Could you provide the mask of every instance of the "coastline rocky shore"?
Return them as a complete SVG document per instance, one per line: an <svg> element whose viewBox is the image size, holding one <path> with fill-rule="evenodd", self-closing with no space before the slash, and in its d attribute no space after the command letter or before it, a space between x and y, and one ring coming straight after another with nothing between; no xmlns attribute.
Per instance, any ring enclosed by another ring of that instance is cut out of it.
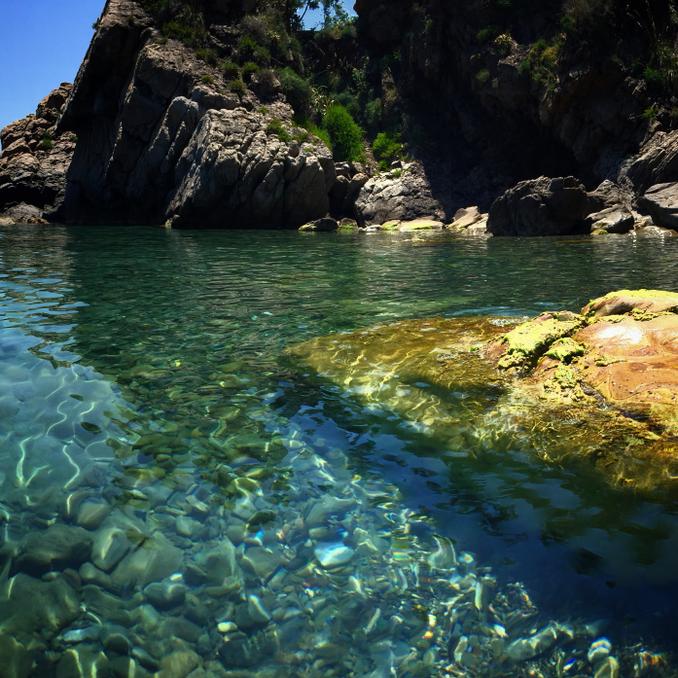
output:
<svg viewBox="0 0 678 678"><path fill-rule="evenodd" d="M358 15L354 51L374 59L394 48L401 56L399 74L388 90L400 108L412 110L417 98L437 90L436 114L466 120L456 155L445 150L452 141L434 126L429 137L443 149L441 157L433 157L425 145L410 144L410 156L380 170L368 156L366 163L338 162L324 141L301 125L274 71L263 71L237 87L225 77L213 54L229 47L234 23L248 19L245 6L202 0L208 49L195 49L184 41L165 37L148 1L108 0L74 86L63 84L40 103L35 114L8 126L0 135L0 218L6 223L52 221L67 223L149 223L178 227L295 228L325 217L354 219L361 227L425 220L453 225L452 231L465 234L522 235L616 234L634 232L673 234L678 225L678 134L672 117L639 114L652 98L640 83L596 71L596 65L579 55L578 73L550 72L549 88L523 74L532 57L523 44L506 39L483 50L468 37L477 10L449 10L457 22L435 7L425 8L431 21L453 27L445 42L415 21L410 31L401 30L412 10L397 2L389 14L381 0L364 0L356 4ZM412 41L419 33L431 58L426 64L417 60ZM472 80L469 70L481 55L490 65ZM440 62L453 56L449 80L442 80ZM512 164L517 144L522 144L523 161ZM564 68L569 56L566 38L561 49ZM459 209L477 209L483 217L475 218ZM506 125L514 123L513 133L497 136ZM550 9L544 7L539 15L546 21ZM625 106L616 106L622 93Z"/></svg>

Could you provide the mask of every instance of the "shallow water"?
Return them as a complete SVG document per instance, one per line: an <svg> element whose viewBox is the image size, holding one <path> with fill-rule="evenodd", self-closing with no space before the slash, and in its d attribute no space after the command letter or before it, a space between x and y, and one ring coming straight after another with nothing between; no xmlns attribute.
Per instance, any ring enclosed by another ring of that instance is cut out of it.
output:
<svg viewBox="0 0 678 678"><path fill-rule="evenodd" d="M259 675L444 675L442 668L487 676L487 666L457 652L460 638L491 638L493 631L477 629L510 617L515 592L531 599L529 619L494 646L496 675L520 675L530 664L507 662L504 646L556 620L569 628L599 620L597 629L558 643L534 660L544 675L593 675L595 666L584 659L590 642L604 633L629 676L644 649L665 653L664 674L672 674L677 643L673 619L678 596L678 490L647 497L612 488L586 464L551 467L524 450L448 449L438 440L403 424L395 413L368 407L293 362L284 348L313 337L405 318L438 315L533 315L546 309L579 308L590 298L623 286L678 289L678 240L612 238L455 240L447 236L322 235L275 232L177 232L140 228L17 227L0 229L0 531L3 540L0 615L5 633L22 645L9 647L0 634L0 653L44 676L83 663L110 662L118 671L129 650L138 671L154 671L165 656L202 666L210 676L238 667ZM18 609L39 587L63 583L74 609L51 625L22 617ZM494 611L455 624L449 589L463 593L467 575L495 590ZM181 602L156 601L155 580L181 587ZM106 529L123 532L118 554L96 543ZM223 544L218 581L212 581L205 558ZM39 541L54 526L86 526L80 533ZM441 538L449 538L462 558L449 558Z"/></svg>

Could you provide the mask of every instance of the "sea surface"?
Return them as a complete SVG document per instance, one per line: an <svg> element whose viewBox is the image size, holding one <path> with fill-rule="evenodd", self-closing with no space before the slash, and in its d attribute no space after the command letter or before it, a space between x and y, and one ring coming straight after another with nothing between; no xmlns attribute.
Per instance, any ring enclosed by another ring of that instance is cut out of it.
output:
<svg viewBox="0 0 678 678"><path fill-rule="evenodd" d="M678 288L678 239L626 237L464 240L446 236L189 231L137 228L15 226L0 230L0 660L23 669L15 675L77 675L78 665L180 677L202 667L207 675L317 676L527 675L532 667L547 675L594 675L600 658L587 659L591 642L610 641L601 657L615 656L627 675L675 675L678 644L678 487L649 495L616 488L587 465L549 465L526 450L444 449L434 440L295 364L285 349L313 337L410 318L465 315L529 316L551 309L576 309L614 288ZM553 639L524 658L512 644L551 627Z"/></svg>

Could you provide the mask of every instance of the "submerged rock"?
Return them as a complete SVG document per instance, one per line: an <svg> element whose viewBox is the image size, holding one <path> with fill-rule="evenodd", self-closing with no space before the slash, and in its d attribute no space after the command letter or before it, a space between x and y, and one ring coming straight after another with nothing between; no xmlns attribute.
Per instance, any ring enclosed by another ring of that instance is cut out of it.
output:
<svg viewBox="0 0 678 678"><path fill-rule="evenodd" d="M678 352L674 338L678 335L678 293L647 290L621 290L592 301L579 314L566 311L547 313L522 324L513 319L467 318L414 320L311 340L289 350L292 355L345 389L347 395L392 411L422 432L440 437L451 445L480 446L492 440L495 447L523 445L552 462L572 457L590 457L615 484L649 487L673 481L672 469L678 459ZM455 399L463 393L463 407Z"/></svg>

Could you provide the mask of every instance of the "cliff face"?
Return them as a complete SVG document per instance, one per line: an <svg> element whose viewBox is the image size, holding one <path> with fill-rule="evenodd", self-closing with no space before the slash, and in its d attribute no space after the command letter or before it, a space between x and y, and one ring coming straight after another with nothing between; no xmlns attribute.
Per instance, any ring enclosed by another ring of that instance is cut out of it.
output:
<svg viewBox="0 0 678 678"><path fill-rule="evenodd" d="M320 140L295 126L292 110L273 84L259 97L249 90L233 92L216 66L207 64L181 42L162 37L142 5L131 0L109 0L56 129L58 134L73 133L78 136L64 188L48 202L57 208L54 217L65 222L166 223L181 226L212 227L270 227L295 226L328 213L330 192L336 179L330 151ZM205 9L215 21L238 9L228 3L206 2Z"/></svg>
<svg viewBox="0 0 678 678"><path fill-rule="evenodd" d="M357 33L312 45L305 58L286 45L277 57L276 68L292 67L314 81L322 109L323 82L366 76L355 88L379 93L380 123L400 132L413 163L369 180L352 165L335 165L330 149L315 135L298 127L276 72L266 69L236 87L215 55L228 56L243 35L237 28L248 21L257 31L271 6L258 0L195 0L191 3L165 3L154 0L109 0L74 86L59 88L34 115L3 130L0 163L0 212L15 220L47 218L72 223L147 223L194 227L295 227L329 213L344 217L354 212L360 223L433 216L445 222L461 207L477 204L485 208L516 183L541 177L577 177L589 192L605 179L613 182L626 210L647 204L637 198L656 185L678 181L678 13L669 0L566 0L473 0L461 4L434 0L356 0ZM185 22L167 31L178 15ZM256 53L262 46L246 43Z"/></svg>
<svg viewBox="0 0 678 678"><path fill-rule="evenodd" d="M430 0L414 3L403 0L356 0L361 41L370 47L373 58L386 60L409 119L407 134L419 140L419 152L433 195L446 213L474 200L488 207L498 194L523 179L574 174L592 188L607 178L631 191L642 192L653 184L678 180L678 102L677 12L669 1L633 2L533 0L449 2Z"/></svg>

